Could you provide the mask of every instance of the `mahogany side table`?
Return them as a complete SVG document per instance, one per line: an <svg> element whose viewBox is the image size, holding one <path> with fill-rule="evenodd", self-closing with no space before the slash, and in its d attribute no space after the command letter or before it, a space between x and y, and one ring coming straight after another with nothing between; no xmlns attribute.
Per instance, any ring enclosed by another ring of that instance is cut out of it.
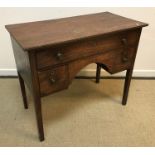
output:
<svg viewBox="0 0 155 155"><path fill-rule="evenodd" d="M44 134L42 117L41 106L41 97L63 90L68 88L75 76L82 68L91 63L97 63L96 80L98 84L100 77L101 67L112 74L126 70L126 74L122 104L126 105L130 83L140 37L142 28L149 25L147 24L107 12L100 13L80 16L59 19L42 21L10 25L6 25L6 28L10 34L14 53L23 100L26 110L28 107L25 88L25 83L33 94L36 116L40 141L44 141Z"/></svg>

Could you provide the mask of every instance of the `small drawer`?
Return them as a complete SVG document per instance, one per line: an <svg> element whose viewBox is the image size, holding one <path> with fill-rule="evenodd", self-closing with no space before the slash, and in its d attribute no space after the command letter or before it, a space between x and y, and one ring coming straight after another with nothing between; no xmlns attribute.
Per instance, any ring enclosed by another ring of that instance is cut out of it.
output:
<svg viewBox="0 0 155 155"><path fill-rule="evenodd" d="M54 68L53 68L50 70L49 70L38 72L40 86L40 90L41 96L44 96L54 92L62 90L66 88L67 88L68 84L67 79L68 81L68 71L67 66L62 66Z"/></svg>
<svg viewBox="0 0 155 155"><path fill-rule="evenodd" d="M135 58L136 47L127 47L129 48L125 49L125 52L123 48L113 52L112 55L111 59L114 61L108 61L112 63L110 65L112 68L111 72L114 73L120 72L125 70L129 68L129 66L130 68Z"/></svg>
<svg viewBox="0 0 155 155"><path fill-rule="evenodd" d="M101 53L111 50L120 48L124 46L122 42L122 40L126 40L128 45L133 46L137 44L138 43L139 35L140 32L137 30L127 31L123 32L113 35L105 37L106 36L102 37L102 36L95 38L87 39L70 43L63 45L61 45L57 47L53 47L42 50L37 52L37 65L38 69L40 69L64 63L78 59L90 56Z"/></svg>

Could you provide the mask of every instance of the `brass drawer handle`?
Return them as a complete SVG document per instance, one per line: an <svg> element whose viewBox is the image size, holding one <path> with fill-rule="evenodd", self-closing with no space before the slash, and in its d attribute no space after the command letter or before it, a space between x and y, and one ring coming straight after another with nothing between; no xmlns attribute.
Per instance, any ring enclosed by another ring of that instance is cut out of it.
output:
<svg viewBox="0 0 155 155"><path fill-rule="evenodd" d="M63 53L59 52L58 52L56 56L58 60L62 60L63 56Z"/></svg>
<svg viewBox="0 0 155 155"><path fill-rule="evenodd" d="M120 41L122 41L123 47L122 58L122 62L127 62L128 60L128 43L126 38L124 38Z"/></svg>
<svg viewBox="0 0 155 155"><path fill-rule="evenodd" d="M56 83L56 82L55 78L51 77L50 80L52 84Z"/></svg>
<svg viewBox="0 0 155 155"><path fill-rule="evenodd" d="M128 57L124 56L123 56L122 60L123 62L127 62L128 61Z"/></svg>
<svg viewBox="0 0 155 155"><path fill-rule="evenodd" d="M50 80L53 85L56 81L55 76L55 71L51 71L50 76Z"/></svg>
<svg viewBox="0 0 155 155"><path fill-rule="evenodd" d="M125 47L126 46L128 45L127 40L128 39L124 38L122 39L122 43Z"/></svg>

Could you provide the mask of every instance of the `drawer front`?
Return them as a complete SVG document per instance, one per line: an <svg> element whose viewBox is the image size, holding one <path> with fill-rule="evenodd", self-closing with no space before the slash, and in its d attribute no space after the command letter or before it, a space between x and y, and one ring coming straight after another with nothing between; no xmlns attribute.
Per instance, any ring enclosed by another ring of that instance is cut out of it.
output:
<svg viewBox="0 0 155 155"><path fill-rule="evenodd" d="M124 38L126 40L128 45L131 46L135 46L133 45L137 44L139 37L139 31L135 30L130 31L121 33L106 37L101 37L94 39L90 39L76 42L53 48L51 48L40 51L37 52L37 63L38 69L43 69L41 68L49 67L53 65L57 65L61 63L63 63L77 59L82 58L96 54L97 54L111 50L121 48L123 48L123 42Z"/></svg>
<svg viewBox="0 0 155 155"><path fill-rule="evenodd" d="M68 81L68 71L67 66L62 66L54 68L53 68L50 70L49 70L38 72L40 86L40 90L41 96L44 96L54 92L62 90L66 88L67 88L68 84L67 79Z"/></svg>
<svg viewBox="0 0 155 155"><path fill-rule="evenodd" d="M113 50L107 51L109 52L99 54L94 56L86 57L88 58L79 59L75 61L73 61L68 64L69 72L69 81L72 81L73 79L81 69L88 65L92 63L98 63L107 71L112 74L122 71L123 71L130 68L133 63L135 57L136 47L128 47L127 52L127 56L125 58L127 59L124 59L124 51L121 49Z"/></svg>
<svg viewBox="0 0 155 155"><path fill-rule="evenodd" d="M117 50L117 52L112 52L115 54L112 54L112 56L113 62L109 65L112 66L112 73L115 73L123 71L129 68L129 66L130 68L135 58L135 56L136 48L134 47L127 47L129 48L124 51L123 49Z"/></svg>

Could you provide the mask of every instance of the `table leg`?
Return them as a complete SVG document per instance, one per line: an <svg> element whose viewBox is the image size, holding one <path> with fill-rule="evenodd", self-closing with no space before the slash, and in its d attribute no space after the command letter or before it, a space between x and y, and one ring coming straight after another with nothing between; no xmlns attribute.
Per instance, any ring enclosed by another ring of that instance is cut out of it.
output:
<svg viewBox="0 0 155 155"><path fill-rule="evenodd" d="M99 83L100 81L101 68L102 67L98 64L97 63L96 76L96 83Z"/></svg>
<svg viewBox="0 0 155 155"><path fill-rule="evenodd" d="M36 115L37 124L39 137L40 141L44 141L44 131L43 127L42 112L41 103L41 99L39 94L36 93L38 92L34 92L33 98L34 98L35 111Z"/></svg>
<svg viewBox="0 0 155 155"><path fill-rule="evenodd" d="M40 141L44 141L44 135L43 122L42 115L41 100L40 92L39 83L38 74L36 68L36 64L35 60L36 56L33 52L31 53L29 53L30 62L32 77L32 88L34 103L36 118L38 130L39 137Z"/></svg>
<svg viewBox="0 0 155 155"><path fill-rule="evenodd" d="M127 101L129 90L130 85L133 71L133 69L128 69L126 75L124 87L123 97L122 101L122 105L126 105L127 103Z"/></svg>
<svg viewBox="0 0 155 155"><path fill-rule="evenodd" d="M28 109L28 105L27 101L26 92L24 81L20 74L21 73L18 73L19 81L22 95L24 106L25 109Z"/></svg>

